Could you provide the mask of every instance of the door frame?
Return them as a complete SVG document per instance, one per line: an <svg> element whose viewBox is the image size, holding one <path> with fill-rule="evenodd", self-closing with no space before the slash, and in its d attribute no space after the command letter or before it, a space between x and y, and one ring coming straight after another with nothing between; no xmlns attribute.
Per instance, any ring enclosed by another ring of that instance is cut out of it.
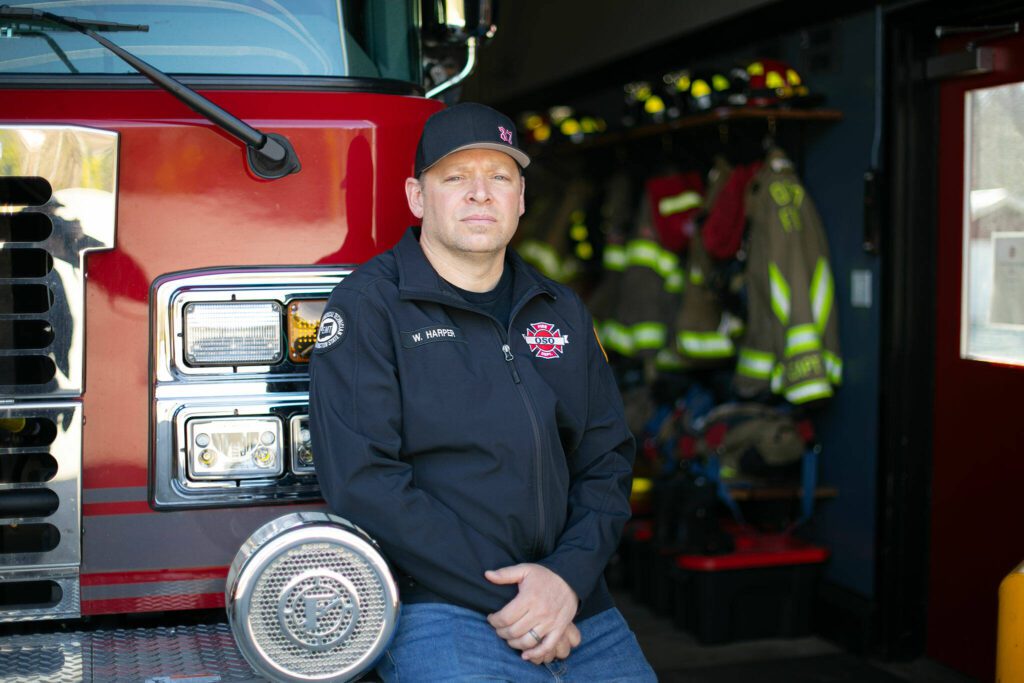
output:
<svg viewBox="0 0 1024 683"><path fill-rule="evenodd" d="M953 9L936 2L913 3L886 11L885 51L887 67L885 89L886 112L885 157L887 228L883 228L880 243L883 291L881 340L876 565L876 601L873 647L884 658L905 659L921 656L925 650L927 612L934 416L936 299L935 292L937 281L939 90L942 81L928 81L925 76L924 61L939 53L936 25L975 25L1000 23L1017 19L1007 2L984 0Z"/></svg>

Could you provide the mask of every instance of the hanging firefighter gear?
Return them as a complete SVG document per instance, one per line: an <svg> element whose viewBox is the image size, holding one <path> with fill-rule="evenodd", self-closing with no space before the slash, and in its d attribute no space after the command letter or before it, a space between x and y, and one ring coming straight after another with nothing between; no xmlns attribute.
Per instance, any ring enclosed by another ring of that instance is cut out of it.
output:
<svg viewBox="0 0 1024 683"><path fill-rule="evenodd" d="M773 149L749 186L746 201L749 229L747 272L748 302L747 328L738 357L734 386L737 393L747 399L771 392L796 405L833 396L833 387L840 385L842 375L837 318L833 309L834 289L827 242L817 210L794 171L792 164L781 150Z"/></svg>

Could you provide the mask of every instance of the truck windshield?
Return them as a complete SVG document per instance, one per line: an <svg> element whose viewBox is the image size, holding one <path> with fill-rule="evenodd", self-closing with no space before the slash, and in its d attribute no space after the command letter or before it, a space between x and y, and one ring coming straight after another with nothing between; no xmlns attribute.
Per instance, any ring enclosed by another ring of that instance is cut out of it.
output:
<svg viewBox="0 0 1024 683"><path fill-rule="evenodd" d="M147 2L76 0L50 0L10 4L77 18L149 26L149 31L107 33L113 41L168 74L387 78L420 83L419 40L412 0L155 0ZM135 70L88 37L64 27L14 23L0 27L0 74L134 74Z"/></svg>

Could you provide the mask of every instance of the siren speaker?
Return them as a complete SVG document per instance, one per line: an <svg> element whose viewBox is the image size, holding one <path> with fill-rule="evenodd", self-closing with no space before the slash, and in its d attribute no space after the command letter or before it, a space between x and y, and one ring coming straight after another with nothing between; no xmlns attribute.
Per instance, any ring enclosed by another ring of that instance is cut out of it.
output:
<svg viewBox="0 0 1024 683"><path fill-rule="evenodd" d="M385 559L376 544L365 532L343 518L319 512L299 512L281 516L258 529L240 548L228 572L226 591L226 606L230 625L241 653L256 672L275 682L351 681L372 667L385 650L396 628L399 604L397 584Z"/></svg>

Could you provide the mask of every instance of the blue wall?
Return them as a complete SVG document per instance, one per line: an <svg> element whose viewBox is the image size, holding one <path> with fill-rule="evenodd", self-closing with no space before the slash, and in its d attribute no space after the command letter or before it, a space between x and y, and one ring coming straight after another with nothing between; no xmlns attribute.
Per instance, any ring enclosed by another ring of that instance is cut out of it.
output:
<svg viewBox="0 0 1024 683"><path fill-rule="evenodd" d="M804 74L813 90L827 95L826 106L844 112L840 123L808 126L801 173L808 190L817 205L828 234L834 270L844 366L844 386L816 422L823 442L821 481L839 487L839 498L819 503L812 529L813 535L827 544L833 555L825 571L828 579L871 598L874 594L875 574L876 504L878 446L878 410L881 320L880 299L881 260L863 250L863 173L870 167L875 121L875 14L868 12L834 24L834 69ZM871 308L851 306L851 273L857 269L872 273ZM801 64L799 36L788 36L783 45L792 64Z"/></svg>

